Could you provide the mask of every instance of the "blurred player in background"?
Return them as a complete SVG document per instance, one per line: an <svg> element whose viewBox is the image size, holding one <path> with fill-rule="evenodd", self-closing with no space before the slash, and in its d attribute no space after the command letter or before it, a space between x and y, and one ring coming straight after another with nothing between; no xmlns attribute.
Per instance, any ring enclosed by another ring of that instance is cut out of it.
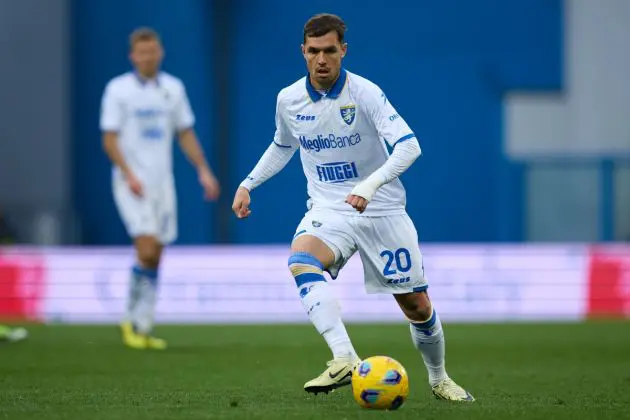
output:
<svg viewBox="0 0 630 420"><path fill-rule="evenodd" d="M12 328L4 325L0 325L0 342L11 342L20 341L27 338L28 334L27 330L21 327L16 327ZM0 206L0 246L5 245L11 245L15 243L15 236L6 219Z"/></svg>
<svg viewBox="0 0 630 420"><path fill-rule="evenodd" d="M197 170L199 180L207 199L215 200L219 194L219 184L208 165L193 128L195 118L190 106L185 87L181 80L160 70L164 54L159 35L150 28L139 28L130 35L130 58L135 70L114 78L107 85L103 95L100 123L105 151L113 166L113 194L117 208L136 249L137 261L131 270L127 313L121 325L123 341L128 347L141 348L166 349L166 341L151 336L157 296L158 272L163 247L177 239L177 218L176 195L172 163L173 136L178 135L180 147Z"/></svg>
<svg viewBox="0 0 630 420"><path fill-rule="evenodd" d="M295 279L303 306L315 328L322 334L334 356L322 374L304 385L306 392L325 392L350 383L351 375L359 360L341 318L339 306L323 275L326 270L333 278L357 250L363 263L367 293L391 293L410 322L411 336L425 363L433 393L440 399L459 401L474 401L474 397L448 377L445 367L445 343L441 322L427 294L427 284L416 230L405 209L405 191L399 177L422 153L415 135L377 85L342 68L341 62L347 51L344 22L338 16L323 14L312 17L305 25L302 52L307 64L308 75L280 91L276 109L276 130L274 139L253 170L241 184L235 195L233 209L239 219L250 215L250 192L282 169L299 148L309 192L308 209L294 236L289 268ZM383 139L394 149L390 156Z"/></svg>

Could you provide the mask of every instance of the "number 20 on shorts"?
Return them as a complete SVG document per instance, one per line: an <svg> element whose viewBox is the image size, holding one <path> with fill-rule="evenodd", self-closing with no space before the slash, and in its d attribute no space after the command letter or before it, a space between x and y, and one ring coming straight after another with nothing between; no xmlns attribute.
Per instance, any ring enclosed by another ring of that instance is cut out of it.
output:
<svg viewBox="0 0 630 420"><path fill-rule="evenodd" d="M394 251L389 250L385 250L380 253L380 256L386 258L385 266L383 270L383 275L388 276L396 274L398 272L405 273L409 271L412 267L412 263L410 253L408 249L404 248L400 248Z"/></svg>

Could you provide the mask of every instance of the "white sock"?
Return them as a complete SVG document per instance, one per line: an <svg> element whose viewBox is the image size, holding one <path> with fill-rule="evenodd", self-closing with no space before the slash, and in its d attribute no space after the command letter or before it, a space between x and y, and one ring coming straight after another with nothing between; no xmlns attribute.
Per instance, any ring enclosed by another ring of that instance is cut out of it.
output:
<svg viewBox="0 0 630 420"><path fill-rule="evenodd" d="M306 253L295 253L289 260L289 266L297 284L302 304L316 330L322 335L332 352L335 359L342 358L348 358L352 360L357 360L358 356L352 344L341 318L340 308L329 287L323 276L321 263L313 257Z"/></svg>
<svg viewBox="0 0 630 420"><path fill-rule="evenodd" d="M445 368L445 339L441 323L438 315L436 311L432 308L432 315L427 321L421 322L410 322L410 329L413 342L416 348L421 352L423 360L428 372L429 385L434 386L443 380L448 378Z"/></svg>
<svg viewBox="0 0 630 420"><path fill-rule="evenodd" d="M130 275L129 282L128 296L127 299L127 305L124 317L124 321L129 322L134 322L134 314L138 299L139 293L140 271L143 269L137 265L132 268Z"/></svg>
<svg viewBox="0 0 630 420"><path fill-rule="evenodd" d="M138 270L138 282L137 289L138 297L136 305L133 312L133 322L138 332L142 334L150 334L153 328L155 307L157 300L157 270L143 269Z"/></svg>
<svg viewBox="0 0 630 420"><path fill-rule="evenodd" d="M332 295L329 285L326 281L311 283L307 283L300 288L300 295L303 306L316 329L323 336L332 352L335 359L340 358L349 358L354 361L359 358L352 344L346 329L341 318L340 308L337 301Z"/></svg>

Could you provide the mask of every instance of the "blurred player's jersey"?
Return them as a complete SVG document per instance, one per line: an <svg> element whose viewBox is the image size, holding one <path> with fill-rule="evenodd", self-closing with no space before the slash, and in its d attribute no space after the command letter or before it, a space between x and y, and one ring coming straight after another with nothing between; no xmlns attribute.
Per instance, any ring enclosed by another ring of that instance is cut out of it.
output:
<svg viewBox="0 0 630 420"><path fill-rule="evenodd" d="M318 92L311 84L307 76L280 91L277 102L275 144L284 148L300 148L300 155L307 182L309 199L308 208L326 208L354 214L358 213L344 201L355 185L366 178L385 163L389 156L386 142L393 147L398 143L414 138L414 134L378 86L366 79L342 69L339 78L328 92ZM401 180L396 179L378 189L363 215L381 215L400 214L405 212L406 196Z"/></svg>
<svg viewBox="0 0 630 420"><path fill-rule="evenodd" d="M156 189L173 182L172 158L173 138L176 132L193 126L195 121L183 83L178 78L162 72L154 80L141 80L136 73L126 73L111 80L107 85L103 95L101 107L100 127L102 131L113 131L118 133L119 147L129 167L147 189ZM122 175L116 166L113 170L113 178L120 180Z"/></svg>

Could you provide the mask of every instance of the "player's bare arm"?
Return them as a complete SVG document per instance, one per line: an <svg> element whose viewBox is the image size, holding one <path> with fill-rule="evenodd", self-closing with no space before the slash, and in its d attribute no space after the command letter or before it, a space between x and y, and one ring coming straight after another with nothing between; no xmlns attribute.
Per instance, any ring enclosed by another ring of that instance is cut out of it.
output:
<svg viewBox="0 0 630 420"><path fill-rule="evenodd" d="M195 133L194 129L189 128L179 132L179 143L182 150L192 164L197 170L200 184L204 188L205 199L215 200L220 196L220 185L207 162L202 148Z"/></svg>
<svg viewBox="0 0 630 420"><path fill-rule="evenodd" d="M116 132L108 131L103 133L103 146L104 150L111 162L121 170L130 189L137 196L142 197L143 193L143 187L140 181L136 177L128 166L118 145L118 133Z"/></svg>

